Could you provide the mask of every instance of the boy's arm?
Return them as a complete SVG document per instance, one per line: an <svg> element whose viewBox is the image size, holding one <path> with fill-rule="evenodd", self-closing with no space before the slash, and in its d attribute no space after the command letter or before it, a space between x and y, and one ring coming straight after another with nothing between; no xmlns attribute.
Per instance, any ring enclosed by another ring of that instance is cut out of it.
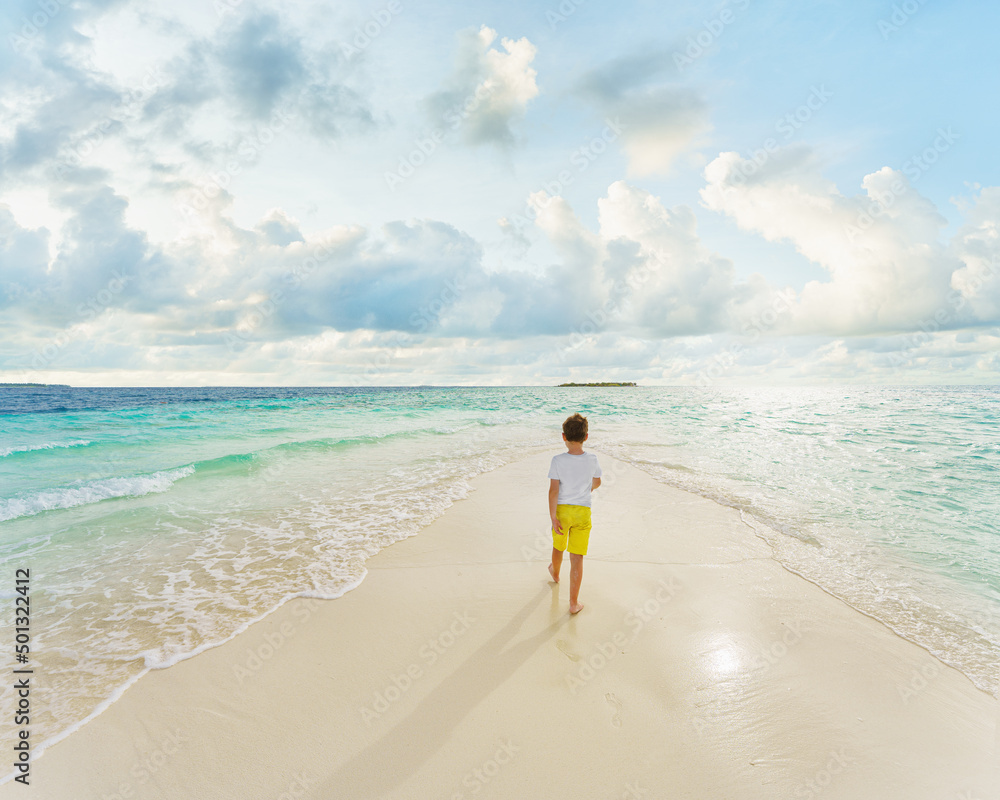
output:
<svg viewBox="0 0 1000 800"><path fill-rule="evenodd" d="M592 492L601 485L602 481L600 477L594 477L592 480Z"/></svg>
<svg viewBox="0 0 1000 800"><path fill-rule="evenodd" d="M548 495L549 508L550 512L550 516L553 526L557 532L562 530L557 517L557 504L559 489L559 479L550 479L550 485Z"/></svg>

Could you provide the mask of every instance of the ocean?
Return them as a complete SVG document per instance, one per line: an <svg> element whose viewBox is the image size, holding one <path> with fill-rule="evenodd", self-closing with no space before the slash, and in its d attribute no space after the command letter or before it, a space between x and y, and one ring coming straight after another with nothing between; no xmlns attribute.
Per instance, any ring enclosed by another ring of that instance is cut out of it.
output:
<svg viewBox="0 0 1000 800"><path fill-rule="evenodd" d="M293 597L337 598L364 580L366 559L394 542L413 535L469 492L471 478L518 459L526 448L546 445L561 453L560 422L576 410L590 417L588 450L625 460L662 482L736 508L784 565L930 651L994 695L1000 694L1000 389L993 387L672 388L668 387L355 387L349 388L0 388L0 617L5 631L14 628L15 570L30 569L32 654L39 673L32 699L35 753L97 714L147 671L168 666L231 638ZM540 474L537 499L539 532L548 530L545 474ZM14 697L5 692L0 715L12 720Z"/></svg>

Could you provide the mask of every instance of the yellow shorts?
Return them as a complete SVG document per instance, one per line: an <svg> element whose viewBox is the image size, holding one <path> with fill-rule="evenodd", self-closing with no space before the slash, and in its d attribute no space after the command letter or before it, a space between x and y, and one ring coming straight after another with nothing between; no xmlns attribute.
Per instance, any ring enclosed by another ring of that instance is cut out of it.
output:
<svg viewBox="0 0 1000 800"><path fill-rule="evenodd" d="M554 526L552 530L554 548L561 551L569 550L570 554L586 555L588 548L590 534L592 525L591 520L591 508L587 506L564 504L559 504L556 508L556 514L562 533L558 535Z"/></svg>

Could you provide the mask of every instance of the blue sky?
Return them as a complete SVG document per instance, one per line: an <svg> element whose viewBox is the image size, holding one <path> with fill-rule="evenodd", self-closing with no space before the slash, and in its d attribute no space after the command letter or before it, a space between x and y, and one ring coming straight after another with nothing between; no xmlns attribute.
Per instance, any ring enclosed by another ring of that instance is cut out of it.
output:
<svg viewBox="0 0 1000 800"><path fill-rule="evenodd" d="M16 1L0 13L0 380L103 385L242 384L543 384L574 380L634 380L644 384L809 383L993 383L1000 368L1000 176L993 152L999 112L989 87L999 71L994 38L1000 10L989 4L731 1L720 3L407 3L292 4L233 0L173 3Z"/></svg>

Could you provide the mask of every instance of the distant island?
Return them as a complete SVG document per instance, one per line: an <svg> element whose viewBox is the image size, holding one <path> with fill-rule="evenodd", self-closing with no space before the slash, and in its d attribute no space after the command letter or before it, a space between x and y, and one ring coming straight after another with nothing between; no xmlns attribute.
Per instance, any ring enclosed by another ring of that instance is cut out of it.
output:
<svg viewBox="0 0 1000 800"><path fill-rule="evenodd" d="M559 384L558 387L576 387L581 386L604 387L613 387L634 386L638 385L634 382L598 382L596 383L567 383Z"/></svg>
<svg viewBox="0 0 1000 800"><path fill-rule="evenodd" d="M58 388L62 389L67 388L73 388L69 385L55 384L21 383L0 383L0 388Z"/></svg>

